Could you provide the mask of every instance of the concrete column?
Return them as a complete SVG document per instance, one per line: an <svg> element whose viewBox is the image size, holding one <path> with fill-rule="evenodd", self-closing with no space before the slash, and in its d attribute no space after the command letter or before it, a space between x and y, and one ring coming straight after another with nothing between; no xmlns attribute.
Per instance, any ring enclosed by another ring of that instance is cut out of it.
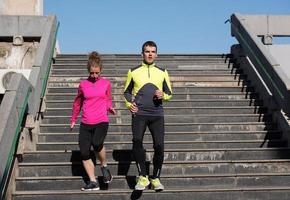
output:
<svg viewBox="0 0 290 200"><path fill-rule="evenodd" d="M0 0L0 14L3 15L38 15L42 16L43 14L43 0Z"/></svg>

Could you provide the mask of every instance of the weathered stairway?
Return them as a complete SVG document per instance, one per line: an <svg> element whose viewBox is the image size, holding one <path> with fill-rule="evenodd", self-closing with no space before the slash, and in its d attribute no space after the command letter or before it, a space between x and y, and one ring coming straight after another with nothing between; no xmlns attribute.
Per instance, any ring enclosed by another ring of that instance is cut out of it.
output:
<svg viewBox="0 0 290 200"><path fill-rule="evenodd" d="M200 199L204 200L213 199L231 200L236 199L290 199L290 152L285 141L281 137L281 133L258 97L258 95L250 85L242 71L234 67L228 60L226 56L220 55L159 55L157 64L168 69L173 87L173 97L171 101L164 104L166 116L165 157L161 179L165 186L165 191L157 193L150 189L140 193L133 190L137 173L136 167L131 155L131 143L130 112L124 107L123 94L123 87L127 70L132 67L137 66L140 62L140 55L103 55L104 66L103 75L111 80L113 101L118 111L116 116L110 116L110 127L105 143L107 150L108 163L114 178L113 182L108 186L101 183L101 191L85 192L80 191L86 177L80 161L78 146L78 125L73 132L69 132L69 121L73 99L76 94L79 81L87 77L86 60L86 55L59 55L51 71L46 97L46 103L47 107L38 137L37 151L25 153L23 161L19 166L18 175L16 179L16 190L13 195L14 199L21 200L36 200L97 199L153 199L172 200ZM146 134L144 139L147 152L148 165L152 174L152 144L150 134ZM96 167L96 175L101 176L99 167Z"/></svg>

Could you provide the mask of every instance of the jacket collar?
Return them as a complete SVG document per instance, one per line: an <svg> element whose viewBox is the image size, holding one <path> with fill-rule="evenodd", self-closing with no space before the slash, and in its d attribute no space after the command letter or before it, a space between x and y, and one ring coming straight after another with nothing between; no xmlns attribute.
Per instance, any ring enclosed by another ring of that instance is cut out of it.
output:
<svg viewBox="0 0 290 200"><path fill-rule="evenodd" d="M148 64L143 61L142 64L142 66L147 67L154 67L155 65L155 63L149 64Z"/></svg>
<svg viewBox="0 0 290 200"><path fill-rule="evenodd" d="M90 75L87 79L89 82L94 83L98 81L98 79L99 81L101 77L100 76L96 78L90 77Z"/></svg>

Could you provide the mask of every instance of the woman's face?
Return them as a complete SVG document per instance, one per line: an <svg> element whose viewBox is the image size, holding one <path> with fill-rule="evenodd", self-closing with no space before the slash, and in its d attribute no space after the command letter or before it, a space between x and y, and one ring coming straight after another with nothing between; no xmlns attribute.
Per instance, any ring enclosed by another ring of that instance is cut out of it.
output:
<svg viewBox="0 0 290 200"><path fill-rule="evenodd" d="M90 73L90 77L94 78L98 78L100 76L101 72L101 68L99 67L91 67L90 70L89 75Z"/></svg>

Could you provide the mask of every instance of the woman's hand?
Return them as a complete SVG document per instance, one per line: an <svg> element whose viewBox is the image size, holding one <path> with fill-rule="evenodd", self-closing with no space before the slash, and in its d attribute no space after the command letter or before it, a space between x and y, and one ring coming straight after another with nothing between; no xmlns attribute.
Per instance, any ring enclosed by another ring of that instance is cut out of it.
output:
<svg viewBox="0 0 290 200"><path fill-rule="evenodd" d="M75 125L75 122L71 122L70 129L70 131L72 131Z"/></svg>
<svg viewBox="0 0 290 200"><path fill-rule="evenodd" d="M111 107L110 109L109 107L109 112L114 115L116 115L116 111L115 108Z"/></svg>

